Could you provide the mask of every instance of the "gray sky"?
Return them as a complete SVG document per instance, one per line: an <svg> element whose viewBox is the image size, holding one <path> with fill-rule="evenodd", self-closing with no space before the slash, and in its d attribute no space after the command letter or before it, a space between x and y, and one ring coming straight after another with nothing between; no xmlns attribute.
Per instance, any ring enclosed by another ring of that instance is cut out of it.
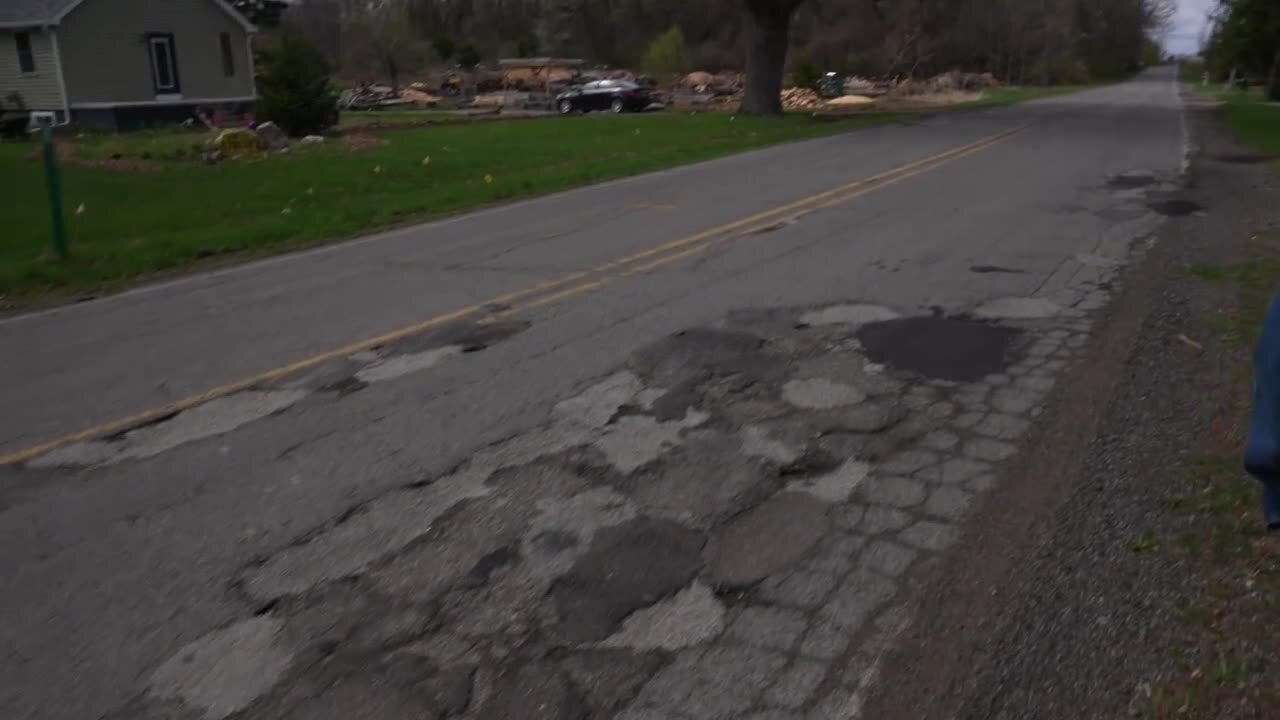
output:
<svg viewBox="0 0 1280 720"><path fill-rule="evenodd" d="M1174 26L1165 44L1168 51L1178 54L1189 54L1197 52L1199 48L1200 36L1206 24L1206 16L1208 11L1216 5L1216 0L1179 0L1179 10L1174 22Z"/></svg>

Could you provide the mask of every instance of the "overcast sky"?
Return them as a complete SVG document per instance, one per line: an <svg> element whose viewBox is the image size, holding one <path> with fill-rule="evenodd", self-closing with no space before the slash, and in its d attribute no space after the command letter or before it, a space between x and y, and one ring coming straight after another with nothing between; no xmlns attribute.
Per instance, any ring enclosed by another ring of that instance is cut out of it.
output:
<svg viewBox="0 0 1280 720"><path fill-rule="evenodd" d="M1206 24L1206 14L1216 4L1216 0L1179 0L1179 11L1175 19L1173 28L1166 42L1167 49L1171 52L1177 54L1191 54L1199 51L1200 36Z"/></svg>

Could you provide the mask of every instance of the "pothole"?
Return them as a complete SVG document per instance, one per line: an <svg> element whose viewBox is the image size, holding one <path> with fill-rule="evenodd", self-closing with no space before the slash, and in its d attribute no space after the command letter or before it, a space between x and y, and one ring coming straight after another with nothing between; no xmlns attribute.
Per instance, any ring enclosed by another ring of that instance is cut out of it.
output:
<svg viewBox="0 0 1280 720"><path fill-rule="evenodd" d="M980 274L1025 274L1023 270L992 265L973 265L969 267L970 272Z"/></svg>
<svg viewBox="0 0 1280 720"><path fill-rule="evenodd" d="M958 382L973 382L989 375L1000 373L1010 365L1009 348L1019 332L1014 329L971 318L930 316L906 318L873 323L864 326L856 333L869 358L874 362L929 378Z"/></svg>
<svg viewBox="0 0 1280 720"><path fill-rule="evenodd" d="M1276 158L1273 156L1258 154L1222 154L1211 157L1213 160L1224 163L1233 164L1261 164Z"/></svg>
<svg viewBox="0 0 1280 720"><path fill-rule="evenodd" d="M1127 173L1113 176L1109 179L1108 184L1110 187L1118 189L1134 189L1148 187L1156 183L1156 179L1153 174L1145 173Z"/></svg>
<svg viewBox="0 0 1280 720"><path fill-rule="evenodd" d="M1148 207L1152 210L1162 215L1170 217L1182 217L1191 215L1202 210L1202 206L1193 201L1182 199L1168 199L1148 203Z"/></svg>

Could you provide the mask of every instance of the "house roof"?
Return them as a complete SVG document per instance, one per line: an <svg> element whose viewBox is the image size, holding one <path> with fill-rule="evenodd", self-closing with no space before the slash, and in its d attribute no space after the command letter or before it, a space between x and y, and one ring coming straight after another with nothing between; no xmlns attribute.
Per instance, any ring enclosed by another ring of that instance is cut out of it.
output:
<svg viewBox="0 0 1280 720"><path fill-rule="evenodd" d="M80 0L5 0L0 6L0 25L37 25L54 24L59 17L71 6L78 4Z"/></svg>
<svg viewBox="0 0 1280 720"><path fill-rule="evenodd" d="M0 0L0 27L23 27L57 25L61 20L85 0ZM255 32L253 25L224 0L210 0L238 21L247 32Z"/></svg>

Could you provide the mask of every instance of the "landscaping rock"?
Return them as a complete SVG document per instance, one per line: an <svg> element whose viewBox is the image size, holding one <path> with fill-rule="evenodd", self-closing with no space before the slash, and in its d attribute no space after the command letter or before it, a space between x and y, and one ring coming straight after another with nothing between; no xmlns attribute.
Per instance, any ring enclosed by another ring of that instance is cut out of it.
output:
<svg viewBox="0 0 1280 720"><path fill-rule="evenodd" d="M315 135L306 135L299 142L303 145L315 145L324 144L326 140L325 136Z"/></svg>
<svg viewBox="0 0 1280 720"><path fill-rule="evenodd" d="M214 141L214 147L225 156L235 156L259 152L264 148L263 139L252 130L245 128L234 128L221 131Z"/></svg>
<svg viewBox="0 0 1280 720"><path fill-rule="evenodd" d="M263 146L268 150L273 151L280 151L288 149L289 144L287 135L273 122L268 121L257 126L254 131L262 142Z"/></svg>

